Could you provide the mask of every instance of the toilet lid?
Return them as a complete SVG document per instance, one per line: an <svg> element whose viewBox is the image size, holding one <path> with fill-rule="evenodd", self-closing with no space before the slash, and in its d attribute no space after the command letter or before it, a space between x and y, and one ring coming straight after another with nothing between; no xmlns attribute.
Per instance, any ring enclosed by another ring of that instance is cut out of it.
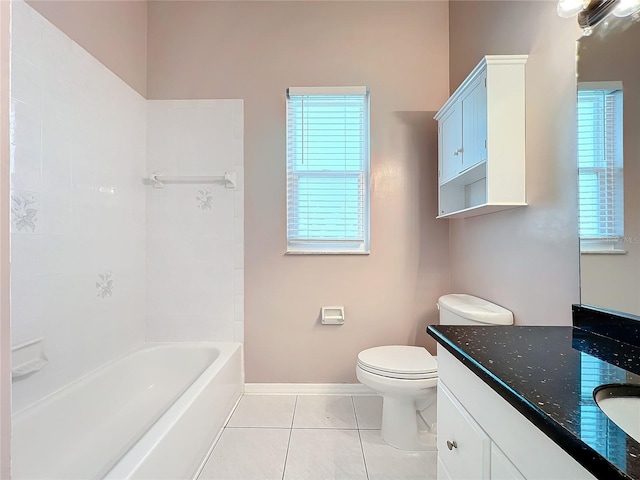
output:
<svg viewBox="0 0 640 480"><path fill-rule="evenodd" d="M396 378L421 379L437 376L437 364L436 360L426 349L422 347L398 345L384 346L371 348L363 351L358 354L358 365L365 370L382 375Z"/></svg>

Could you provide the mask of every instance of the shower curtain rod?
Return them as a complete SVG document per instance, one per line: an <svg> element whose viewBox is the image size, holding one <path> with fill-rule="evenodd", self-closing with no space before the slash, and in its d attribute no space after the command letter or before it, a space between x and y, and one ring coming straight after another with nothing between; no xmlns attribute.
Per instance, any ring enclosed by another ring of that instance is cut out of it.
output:
<svg viewBox="0 0 640 480"><path fill-rule="evenodd" d="M162 188L167 184L221 184L228 188L235 188L236 184L236 172L225 172L223 176L170 176L155 172L145 179L147 184L151 185L155 188Z"/></svg>

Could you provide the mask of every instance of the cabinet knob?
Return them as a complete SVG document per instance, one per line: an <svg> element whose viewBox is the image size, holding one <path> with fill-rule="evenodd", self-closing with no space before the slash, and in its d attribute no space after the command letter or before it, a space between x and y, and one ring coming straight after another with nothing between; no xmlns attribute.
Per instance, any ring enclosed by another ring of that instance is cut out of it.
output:
<svg viewBox="0 0 640 480"><path fill-rule="evenodd" d="M452 449L457 448L457 443L455 441L451 442L452 441L447 440L446 444L448 449L450 450L454 450Z"/></svg>
<svg viewBox="0 0 640 480"><path fill-rule="evenodd" d="M453 152L454 156L456 156L461 153L463 153L463 149L461 148L457 149Z"/></svg>

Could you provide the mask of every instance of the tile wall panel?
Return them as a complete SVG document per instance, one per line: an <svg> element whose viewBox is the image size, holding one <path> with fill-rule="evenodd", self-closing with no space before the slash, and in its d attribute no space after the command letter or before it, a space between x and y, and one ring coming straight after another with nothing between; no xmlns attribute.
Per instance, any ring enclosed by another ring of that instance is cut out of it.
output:
<svg viewBox="0 0 640 480"><path fill-rule="evenodd" d="M47 361L42 369L13 382L13 412L20 410L146 341L244 341L244 239L243 100L147 101L24 2L13 1L11 75L11 259L12 341L14 346L40 338ZM171 175L223 175L225 171L237 172L237 188L228 189L221 185L173 185L159 190L144 184L144 178L154 170Z"/></svg>
<svg viewBox="0 0 640 480"><path fill-rule="evenodd" d="M174 176L220 176L227 172L236 172L237 184L235 189L216 184L167 185L163 188L147 188L147 314L146 341L243 341L244 304L243 285L244 270L243 225L243 100L164 100L148 101L147 122L148 171Z"/></svg>
<svg viewBox="0 0 640 480"><path fill-rule="evenodd" d="M146 159L146 101L104 66L23 2L15 1L12 5L13 12L11 70L11 233L12 340L14 345L41 337L48 364L36 373L13 381L13 411L17 411L144 342L145 314L145 191L142 185Z"/></svg>

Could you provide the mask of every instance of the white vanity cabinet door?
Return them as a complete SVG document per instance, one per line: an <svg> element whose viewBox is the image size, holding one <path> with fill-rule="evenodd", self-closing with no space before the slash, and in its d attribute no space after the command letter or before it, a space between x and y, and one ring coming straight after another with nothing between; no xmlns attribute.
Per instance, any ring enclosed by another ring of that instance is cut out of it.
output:
<svg viewBox="0 0 640 480"><path fill-rule="evenodd" d="M442 435L448 434L459 422L451 412L454 408L450 404L459 405L458 411L464 412L484 435L491 439L487 452L486 464L490 468L486 478L497 480L511 479L518 480L597 480L587 470L518 411L439 343L437 352L439 381L438 388L438 455L442 457L452 479L457 480L465 480L479 477L464 473L458 474L447 461L446 453L450 453L447 449L446 440ZM441 404L445 405L441 415ZM450 428L449 422L455 426ZM447 400L452 397L453 402Z"/></svg>
<svg viewBox="0 0 640 480"><path fill-rule="evenodd" d="M498 447L495 443L492 443L491 448L491 480L526 480L525 478L510 461L502 451Z"/></svg>
<svg viewBox="0 0 640 480"><path fill-rule="evenodd" d="M487 103L486 78L486 71L483 75L479 76L471 86L468 93L462 100L462 130L463 134L462 143L462 162L461 173L480 163L487 160Z"/></svg>
<svg viewBox="0 0 640 480"><path fill-rule="evenodd" d="M438 389L438 431L437 442L439 462L443 464L451 479L482 480L490 478L490 454L491 440L482 429L455 398L451 392L440 382Z"/></svg>
<svg viewBox="0 0 640 480"><path fill-rule="evenodd" d="M462 134L462 105L458 102L441 120L439 124L439 143L440 147L439 154L440 163L439 170L440 176L439 180L440 184L445 182L459 174L462 168L462 145L463 141Z"/></svg>
<svg viewBox="0 0 640 480"><path fill-rule="evenodd" d="M449 473L440 456L438 456L437 465L437 480L455 480Z"/></svg>

